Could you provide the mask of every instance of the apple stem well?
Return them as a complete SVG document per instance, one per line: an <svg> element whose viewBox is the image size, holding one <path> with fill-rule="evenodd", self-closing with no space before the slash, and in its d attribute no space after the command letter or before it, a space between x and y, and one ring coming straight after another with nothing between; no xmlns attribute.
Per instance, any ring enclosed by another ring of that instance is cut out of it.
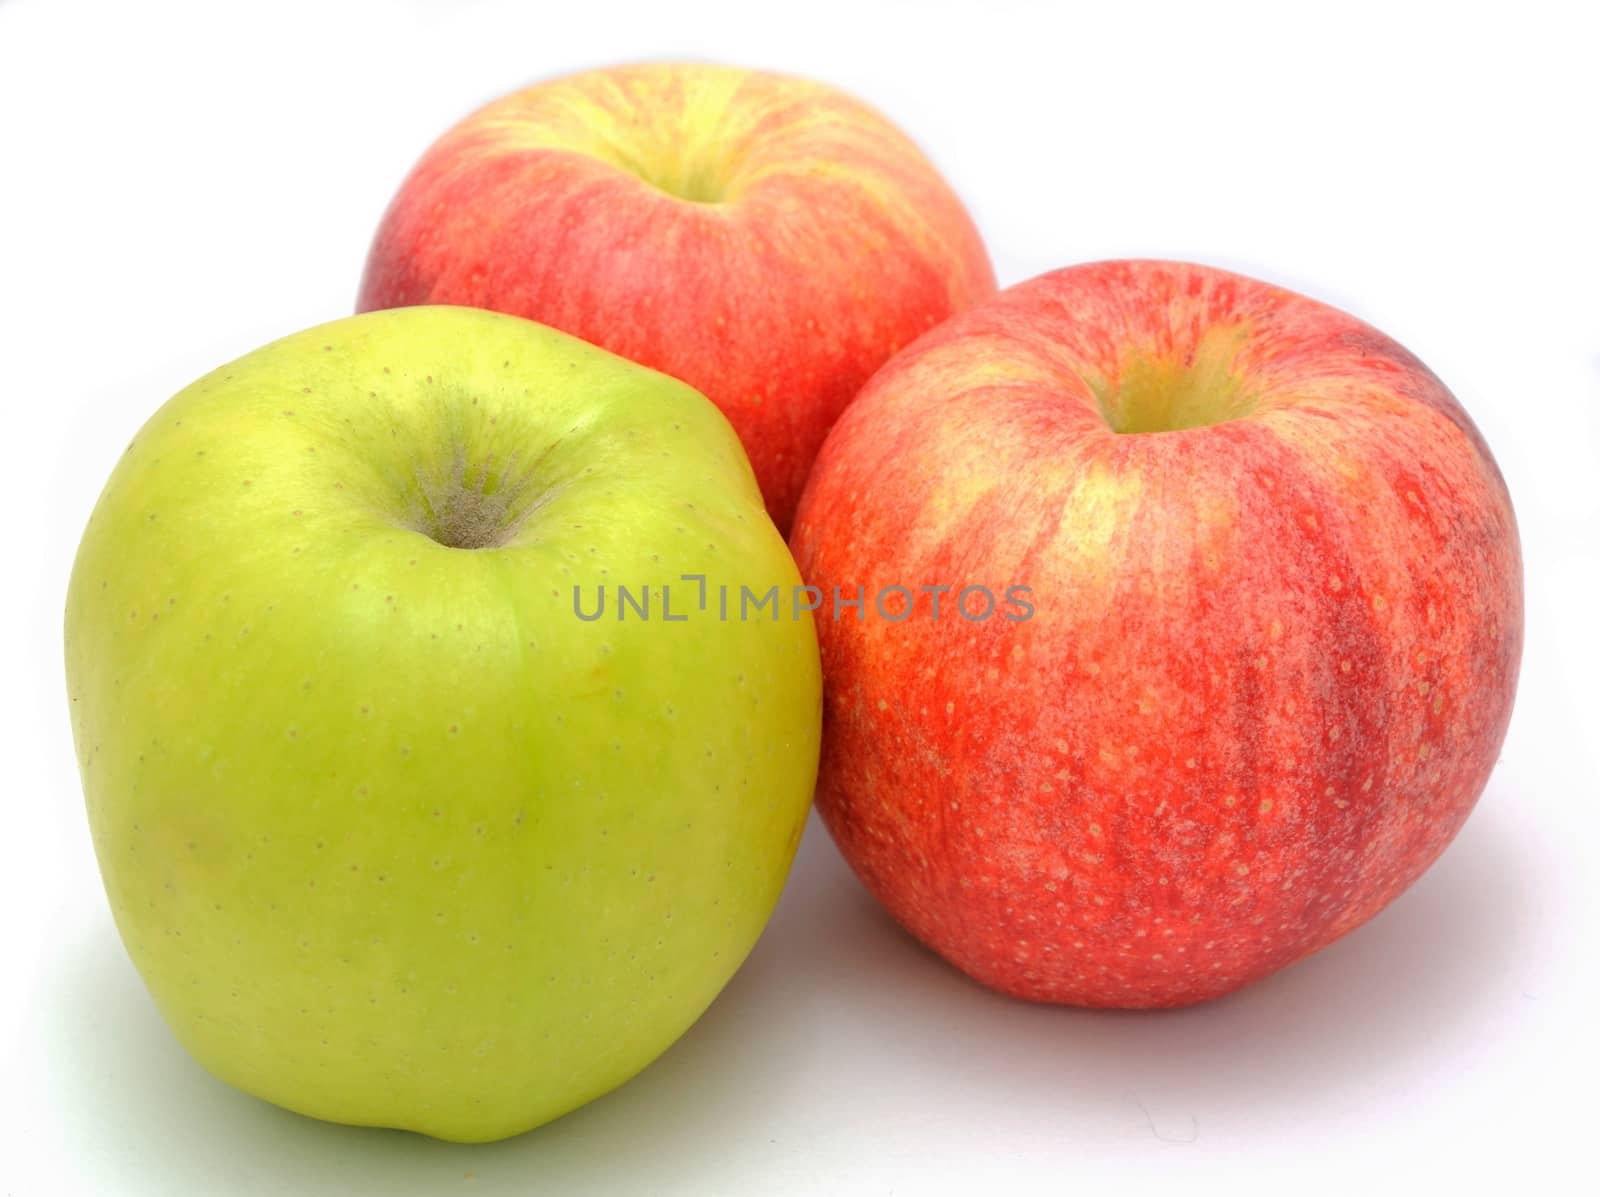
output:
<svg viewBox="0 0 1600 1197"><path fill-rule="evenodd" d="M513 540L527 513L527 506L518 502L526 490L525 485L493 486L493 474L486 474L482 488L472 486L464 468L459 463L454 476L431 484L417 479L416 510L410 526L444 547L471 550L502 547Z"/></svg>
<svg viewBox="0 0 1600 1197"><path fill-rule="evenodd" d="M1093 380L1090 384L1106 424L1119 435L1177 431L1226 422L1249 415L1256 408L1256 396L1247 390L1234 367L1235 358L1247 339L1249 330L1243 323L1226 323L1206 329L1191 352L1182 357L1135 350L1124 356L1115 380Z"/></svg>
<svg viewBox="0 0 1600 1197"><path fill-rule="evenodd" d="M629 163L627 168L645 182L667 195L688 203L714 205L725 202L728 197L728 183L719 167L713 164L690 160L667 163L660 169L648 169L638 163Z"/></svg>

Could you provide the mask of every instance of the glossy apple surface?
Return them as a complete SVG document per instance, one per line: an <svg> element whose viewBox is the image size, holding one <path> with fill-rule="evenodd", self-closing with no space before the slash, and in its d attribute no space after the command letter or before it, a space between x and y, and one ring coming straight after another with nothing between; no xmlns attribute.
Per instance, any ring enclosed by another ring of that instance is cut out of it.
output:
<svg viewBox="0 0 1600 1197"><path fill-rule="evenodd" d="M820 588L1030 585L1031 619L967 619L919 590L910 618L820 618L827 702L818 807L842 852L873 893L914 934L985 985L1030 999L1095 1006L1174 1006L1223 994L1317 950L1373 916L1428 868L1458 830L1486 784L1511 713L1522 641L1521 565L1512 505L1487 445L1447 388L1402 346L1348 315L1293 293L1215 269L1162 262L1110 262L1044 274L952 319L889 362L832 431L806 489L791 542L805 578Z"/></svg>
<svg viewBox="0 0 1600 1197"><path fill-rule="evenodd" d="M495 101L449 130L415 165L383 218L368 258L358 302L361 311L422 303L466 304L531 317L685 380L716 402L740 433L775 522L785 532L814 454L838 414L886 357L946 316L995 290L989 259L966 211L932 165L907 137L870 107L826 85L765 72L713 66L650 64L592 71L540 84Z"/></svg>
<svg viewBox="0 0 1600 1197"><path fill-rule="evenodd" d="M175 1034L208 1069L248 1092L320 1119L407 1128L458 1141L496 1139L547 1121L625 1081L672 1043L703 1011L751 948L778 896L808 811L819 736L819 671L810 619L723 621L705 616L674 586L672 620L664 622L661 591L686 571L753 587L793 585L796 574L727 420L690 387L528 321L461 308L417 308L350 318L283 339L206 376L166 404L135 438L100 497L76 557L65 620L71 713L94 840L110 904L129 952ZM592 615L601 586L651 592L651 618L577 618L573 586Z"/></svg>

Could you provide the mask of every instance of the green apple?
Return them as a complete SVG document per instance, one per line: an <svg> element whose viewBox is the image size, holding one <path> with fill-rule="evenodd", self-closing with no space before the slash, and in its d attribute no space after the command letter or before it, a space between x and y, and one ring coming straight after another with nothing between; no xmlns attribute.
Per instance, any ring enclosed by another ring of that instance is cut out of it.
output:
<svg viewBox="0 0 1600 1197"><path fill-rule="evenodd" d="M660 1054L701 1014L747 954L773 908L806 820L820 741L820 668L811 617L790 605L722 616L707 587L787 592L800 581L732 427L690 387L527 320L461 308L422 307L357 316L283 339L206 376L169 401L131 442L93 511L73 569L66 610L66 664L74 731L93 837L111 908L130 954L178 1039L213 1073L252 1094L315 1117L480 1142L523 1132L616 1087Z"/></svg>

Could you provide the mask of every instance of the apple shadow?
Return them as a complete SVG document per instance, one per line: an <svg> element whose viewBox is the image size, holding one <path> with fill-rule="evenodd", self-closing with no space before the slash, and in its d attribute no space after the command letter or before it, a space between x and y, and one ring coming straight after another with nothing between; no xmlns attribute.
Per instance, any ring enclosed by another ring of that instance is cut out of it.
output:
<svg viewBox="0 0 1600 1197"><path fill-rule="evenodd" d="M1255 1123L1308 1118L1407 1077L1422 1056L1468 1050L1485 1007L1521 997L1517 975L1536 910L1527 849L1493 783L1475 815L1431 872L1373 921L1312 958L1218 1002L1167 1012L1101 1012L1027 1004L985 991L916 943L883 914L849 872L814 816L780 907L750 959L699 1023L635 1081L554 1123L506 1143L461 1147L401 1132L340 1127L296 1116L229 1089L191 1061L164 1027L107 920L48 984L41 1029L76 1166L118 1164L119 1193L431 1192L470 1178L473 1192L725 1192L729 1175L756 1176L767 1159L814 1147L840 1119L870 1124L880 1104L949 1098L997 1118L1053 1119L1095 1134L1139 1135L1178 1144L1198 1138L1212 1111Z"/></svg>

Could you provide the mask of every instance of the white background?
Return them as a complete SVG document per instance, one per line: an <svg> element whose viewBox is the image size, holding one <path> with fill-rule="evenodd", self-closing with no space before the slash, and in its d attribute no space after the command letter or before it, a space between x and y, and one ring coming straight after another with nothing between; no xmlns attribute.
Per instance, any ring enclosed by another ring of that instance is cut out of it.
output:
<svg viewBox="0 0 1600 1197"><path fill-rule="evenodd" d="M353 3L109 4L0 0L0 408L4 421L3 715L0 1185L8 1194L865 1193L1373 1192L1503 1185L1548 1193L1593 1172L1600 741L1595 614L1600 608L1600 252L1595 35L1568 9L1518 5L1499 18L1343 2L1322 8L844 4ZM668 56L726 60L824 77L876 103L924 144L974 210L1005 283L1070 262L1114 256L1192 257L1284 283L1358 313L1410 346L1455 389L1496 451L1517 505L1527 560L1527 644L1519 703L1501 763L1467 828L1434 870L1378 920L1312 960L1210 1007L1150 1016L1029 1007L986 994L918 948L878 914L814 823L775 920L747 966L690 1034L631 1085L556 1123L512 1142L474 1149L305 1121L224 1088L189 1061L163 1027L116 939L92 859L69 736L58 640L65 581L81 526L120 448L159 403L206 370L286 332L349 312L371 229L403 173L432 137L484 100L547 74L622 60Z"/></svg>

